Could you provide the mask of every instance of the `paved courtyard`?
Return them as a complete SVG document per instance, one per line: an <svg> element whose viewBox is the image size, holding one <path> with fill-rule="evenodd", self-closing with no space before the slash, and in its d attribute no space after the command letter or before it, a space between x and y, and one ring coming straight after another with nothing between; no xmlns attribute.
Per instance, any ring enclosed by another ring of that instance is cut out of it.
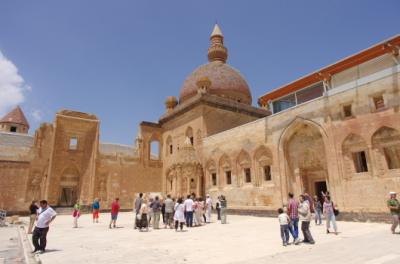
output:
<svg viewBox="0 0 400 264"><path fill-rule="evenodd" d="M316 226L312 225L311 230L316 241L316 245L305 245L282 247L277 219L246 216L228 216L229 223L225 225L214 223L204 226L190 229L185 232L177 232L168 229L154 230L150 229L150 232L139 232L133 229L133 213L121 213L118 220L118 228L110 230L108 224L109 214L101 214L101 223L93 224L89 215L83 215L79 221L80 227L76 229L72 228L72 217L68 215L62 215L58 216L50 229L48 236L48 252L39 256L43 263L97 263L196 263L218 264L229 263L365 263L369 264L390 263L399 263L400 259L399 241L400 235L391 235L387 224L369 223L339 222L340 235L326 234L324 226Z"/></svg>

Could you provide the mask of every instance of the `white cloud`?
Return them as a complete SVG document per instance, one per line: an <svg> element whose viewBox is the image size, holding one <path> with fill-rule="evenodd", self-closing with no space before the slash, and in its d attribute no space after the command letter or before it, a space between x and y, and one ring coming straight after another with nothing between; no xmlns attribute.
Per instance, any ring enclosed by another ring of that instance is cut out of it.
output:
<svg viewBox="0 0 400 264"><path fill-rule="evenodd" d="M43 116L41 111L39 110L33 110L31 113L31 115L34 119L36 122L40 122L42 120L42 116Z"/></svg>
<svg viewBox="0 0 400 264"><path fill-rule="evenodd" d="M0 117L4 115L14 107L19 104L23 103L25 99L24 91L30 91L31 87L25 84L24 80L18 72L18 70L14 63L6 58L0 50Z"/></svg>

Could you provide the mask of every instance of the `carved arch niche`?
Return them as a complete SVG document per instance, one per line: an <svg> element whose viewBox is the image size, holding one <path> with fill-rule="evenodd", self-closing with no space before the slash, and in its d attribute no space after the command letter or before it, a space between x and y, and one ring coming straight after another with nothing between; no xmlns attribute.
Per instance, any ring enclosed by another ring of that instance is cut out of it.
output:
<svg viewBox="0 0 400 264"><path fill-rule="evenodd" d="M219 169L221 177L220 178L220 184L225 186L229 186L233 184L233 178L231 161L228 155L227 154L223 154L220 159L219 162Z"/></svg>
<svg viewBox="0 0 400 264"><path fill-rule="evenodd" d="M254 156L255 164L255 182L256 186L260 186L264 183L272 183L273 181L272 172L271 170L273 162L272 154L270 150L266 147L265 146L261 146L256 149Z"/></svg>
<svg viewBox="0 0 400 264"><path fill-rule="evenodd" d="M193 147L194 143L194 134L193 130L190 126L186 129L185 134L185 138L189 138L190 142Z"/></svg>
<svg viewBox="0 0 400 264"><path fill-rule="evenodd" d="M217 168L216 164L214 160L209 160L206 164L206 183L207 189L217 187L218 176L217 173Z"/></svg>
<svg viewBox="0 0 400 264"><path fill-rule="evenodd" d="M251 162L251 158L248 152L242 150L239 154L237 158L237 168L238 166L237 175L237 184L238 186L242 186L244 184L251 184L254 180L252 175Z"/></svg>
<svg viewBox="0 0 400 264"><path fill-rule="evenodd" d="M395 170L400 169L400 134L398 130L384 126L379 129L373 134L372 139L372 148L378 164L377 164L379 171L391 170Z"/></svg>
<svg viewBox="0 0 400 264"><path fill-rule="evenodd" d="M367 143L361 136L352 133L347 136L343 142L342 145L343 161L345 169L345 175L347 179L352 176L356 176L359 174L367 174L370 170L370 161Z"/></svg>

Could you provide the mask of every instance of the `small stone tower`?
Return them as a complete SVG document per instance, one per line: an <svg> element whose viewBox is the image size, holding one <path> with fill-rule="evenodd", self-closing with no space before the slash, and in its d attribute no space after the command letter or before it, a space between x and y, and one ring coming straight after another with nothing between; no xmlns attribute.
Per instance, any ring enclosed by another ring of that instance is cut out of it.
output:
<svg viewBox="0 0 400 264"><path fill-rule="evenodd" d="M17 107L7 114L1 119L0 120L0 131L4 132L19 133L27 134L29 129L29 124L22 110L18 105Z"/></svg>

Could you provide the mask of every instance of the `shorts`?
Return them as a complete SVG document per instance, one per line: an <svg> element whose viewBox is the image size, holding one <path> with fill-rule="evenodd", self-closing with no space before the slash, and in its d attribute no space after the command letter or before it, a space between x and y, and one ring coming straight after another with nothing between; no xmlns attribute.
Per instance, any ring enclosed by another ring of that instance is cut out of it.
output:
<svg viewBox="0 0 400 264"><path fill-rule="evenodd" d="M113 215L115 214L111 214L111 220L115 220L113 221L117 220L117 218L118 214Z"/></svg>
<svg viewBox="0 0 400 264"><path fill-rule="evenodd" d="M99 218L99 210L97 209L93 209L93 218Z"/></svg>

